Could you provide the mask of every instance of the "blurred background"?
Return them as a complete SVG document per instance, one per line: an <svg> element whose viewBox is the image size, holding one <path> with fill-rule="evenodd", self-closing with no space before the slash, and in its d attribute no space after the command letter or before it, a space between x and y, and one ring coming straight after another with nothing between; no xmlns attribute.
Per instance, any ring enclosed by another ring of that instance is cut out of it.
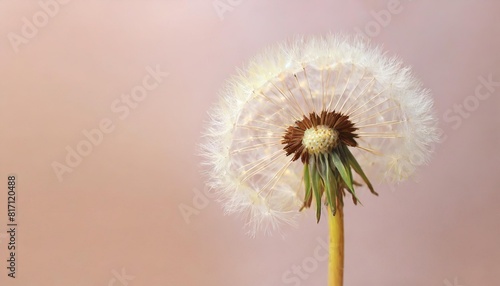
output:
<svg viewBox="0 0 500 286"><path fill-rule="evenodd" d="M242 218L227 216L205 187L196 153L209 107L217 101L217 92L234 70L265 47L298 34L313 35L342 32L360 34L386 49L389 55L398 55L432 91L444 141L436 147L432 162L418 173L413 181L394 186L377 185L378 198L366 192L360 194L363 206L347 204L345 285L400 285L473 286L498 284L500 269L500 178L498 174L500 137L500 19L500 2L487 0L465 1L398 0L356 1L177 0L151 1L40 0L40 1L0 1L0 186L0 284L29 286L68 285L253 285L326 285L327 265L323 244L328 240L326 220L316 224L312 213L302 220L299 227L284 229L283 236L249 238L245 233ZM7 175L17 175L16 279L8 278Z"/></svg>

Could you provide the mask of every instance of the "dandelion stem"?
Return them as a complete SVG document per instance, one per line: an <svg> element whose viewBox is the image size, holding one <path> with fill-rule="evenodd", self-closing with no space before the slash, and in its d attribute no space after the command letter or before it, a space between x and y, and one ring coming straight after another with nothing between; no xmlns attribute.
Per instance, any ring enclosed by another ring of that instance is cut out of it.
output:
<svg viewBox="0 0 500 286"><path fill-rule="evenodd" d="M329 237L330 235L329 244L329 257L328 286L343 286L344 255L344 236L343 213L343 207L340 203L337 206L336 214L332 215L331 211L328 211Z"/></svg>

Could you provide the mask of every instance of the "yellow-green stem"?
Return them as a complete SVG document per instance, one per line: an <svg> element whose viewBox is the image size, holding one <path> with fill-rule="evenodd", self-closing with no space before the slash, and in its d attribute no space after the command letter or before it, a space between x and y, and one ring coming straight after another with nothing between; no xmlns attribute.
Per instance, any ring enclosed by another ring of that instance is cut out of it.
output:
<svg viewBox="0 0 500 286"><path fill-rule="evenodd" d="M344 255L344 237L343 214L343 207L338 204L335 216L332 215L330 209L328 213L329 235L329 255L328 286L343 286Z"/></svg>

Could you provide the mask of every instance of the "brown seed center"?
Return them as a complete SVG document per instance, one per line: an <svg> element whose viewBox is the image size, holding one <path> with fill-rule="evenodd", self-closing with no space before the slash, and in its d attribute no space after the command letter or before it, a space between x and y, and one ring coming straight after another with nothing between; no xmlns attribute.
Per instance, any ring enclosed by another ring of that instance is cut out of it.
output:
<svg viewBox="0 0 500 286"><path fill-rule="evenodd" d="M300 158L303 163L308 163L310 155L314 156L323 153L329 152L340 144L344 144L353 147L358 146L355 140L358 136L355 132L357 129L349 119L349 116L333 111L322 111L320 115L311 112L308 117L304 116L302 120L296 121L294 125L288 127L282 139L281 143L285 145L283 149L285 150L287 156L293 154L292 162Z"/></svg>

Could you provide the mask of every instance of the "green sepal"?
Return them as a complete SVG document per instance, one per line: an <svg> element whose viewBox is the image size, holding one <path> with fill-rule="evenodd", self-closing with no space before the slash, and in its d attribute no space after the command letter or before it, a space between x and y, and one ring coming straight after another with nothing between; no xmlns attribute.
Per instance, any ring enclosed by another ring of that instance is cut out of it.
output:
<svg viewBox="0 0 500 286"><path fill-rule="evenodd" d="M336 204L337 186L337 182L334 175L329 163L328 155L325 155L324 157L326 168L326 175L325 173L326 181L326 196L328 205L333 215L335 216L336 212Z"/></svg>
<svg viewBox="0 0 500 286"><path fill-rule="evenodd" d="M320 222L323 201L322 196L326 191L325 203L330 209L333 216L335 216L337 211L337 203L339 206L344 204L343 199L346 191L351 194L354 204L361 203L355 192L354 187L360 185L358 182L354 181L352 168L363 180L373 194L378 195L357 161L347 146L340 144L341 145L326 154L319 154L310 158L309 162L304 164L303 178L305 190L304 203L300 210L311 207L313 198L316 203L316 214L317 222Z"/></svg>
<svg viewBox="0 0 500 286"><path fill-rule="evenodd" d="M311 185L311 181L309 169L309 165L307 164L308 163L304 164L304 174L303 174L305 189L304 205L301 209L305 207L310 207L310 203L309 203L312 198L311 199L312 194Z"/></svg>
<svg viewBox="0 0 500 286"><path fill-rule="evenodd" d="M351 192L354 192L354 190L351 171L349 166L348 163L346 167L345 163L341 160L339 154L335 151L330 154L333 156L331 156L333 163L339 172L340 175L348 188Z"/></svg>
<svg viewBox="0 0 500 286"><path fill-rule="evenodd" d="M354 170L363 180L366 184L371 192L372 193L378 196L378 193L374 191L374 189L368 178L365 174L361 167L353 155L350 151L347 146L342 146L342 149L349 164Z"/></svg>
<svg viewBox="0 0 500 286"><path fill-rule="evenodd" d="M321 221L320 220L321 214L321 203L320 180L320 176L318 172L317 167L315 164L313 167L312 165L311 171L312 189L315 201L316 201L316 212L317 222Z"/></svg>

